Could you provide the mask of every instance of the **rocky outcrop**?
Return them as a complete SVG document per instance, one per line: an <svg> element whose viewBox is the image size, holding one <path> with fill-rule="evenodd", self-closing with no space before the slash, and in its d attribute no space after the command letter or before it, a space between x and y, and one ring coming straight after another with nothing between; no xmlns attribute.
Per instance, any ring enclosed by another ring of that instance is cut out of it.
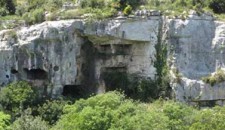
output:
<svg viewBox="0 0 225 130"><path fill-rule="evenodd" d="M170 54L168 60L170 64L171 70L171 74L175 80L171 84L173 88L175 97L178 101L187 102L193 104L204 102L212 101L216 104L223 104L223 100L225 99L225 88L224 83L220 83L213 86L202 81L202 78L215 73L219 69L223 69L224 67L224 38L223 34L224 30L225 23L221 22L215 21L213 17L208 15L203 16L191 15L190 18L184 21L183 20L171 19L167 21L168 27L168 42ZM179 78L179 80L175 79Z"/></svg>
<svg viewBox="0 0 225 130"><path fill-rule="evenodd" d="M105 92L105 86L102 77L104 72L110 70L121 70L131 74L135 73L147 77L155 78L156 69L153 67L156 52L154 47L157 42L160 20L153 20L149 19L135 20L130 19L128 20L117 20L97 22L90 24L80 20L57 21L51 22L47 22L29 27L24 27L19 30L9 30L1 31L0 35L1 41L0 49L1 57L0 67L1 67L0 76L1 74L0 82L2 86L7 84L15 80L26 80L31 82L45 94L51 95L54 97L59 95L68 93L72 89L79 92L84 90L88 92Z"/></svg>
<svg viewBox="0 0 225 130"><path fill-rule="evenodd" d="M18 30L6 30L0 31L0 38L1 42L0 47L0 84L3 86L15 80L26 80L31 82L40 89L43 94L54 96L65 95L73 91L78 95L82 92L101 93L105 91L106 87L104 79L104 73L114 71L125 72L129 74L137 74L140 76L153 79L157 79L157 68L154 63L157 62L156 53L162 53L155 50L157 45L159 44L167 47L168 56L167 58L169 70L170 84L173 90L174 98L180 101L194 104L200 102L205 102L212 101L222 105L225 98L225 86L223 82L212 86L202 81L202 78L211 74L220 69L224 69L224 65L225 23L216 21L210 14L204 14L200 16L192 12L186 20L165 18L161 16L138 17L108 20L90 23L83 20L72 20L47 22L29 27L23 27Z"/></svg>

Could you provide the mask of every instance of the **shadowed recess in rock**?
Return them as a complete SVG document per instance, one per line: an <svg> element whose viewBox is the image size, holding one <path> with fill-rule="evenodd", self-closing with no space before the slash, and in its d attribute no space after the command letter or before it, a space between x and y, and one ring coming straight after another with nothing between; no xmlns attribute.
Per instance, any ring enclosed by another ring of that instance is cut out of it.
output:
<svg viewBox="0 0 225 130"><path fill-rule="evenodd" d="M11 73L13 74L17 74L19 72L15 69L11 69Z"/></svg>
<svg viewBox="0 0 225 130"><path fill-rule="evenodd" d="M38 68L39 69L30 69L30 70L26 68L23 69L26 74L27 78L27 79L32 80L43 80L48 79L48 75L46 71L43 70Z"/></svg>
<svg viewBox="0 0 225 130"><path fill-rule="evenodd" d="M85 97L84 94L83 90L81 85L65 85L63 88L63 90L62 95L66 97L76 98L80 98Z"/></svg>
<svg viewBox="0 0 225 130"><path fill-rule="evenodd" d="M101 75L105 83L106 87L106 91L119 90L117 89L125 90L128 85L128 79L126 71L126 67L108 67L103 70L102 71Z"/></svg>

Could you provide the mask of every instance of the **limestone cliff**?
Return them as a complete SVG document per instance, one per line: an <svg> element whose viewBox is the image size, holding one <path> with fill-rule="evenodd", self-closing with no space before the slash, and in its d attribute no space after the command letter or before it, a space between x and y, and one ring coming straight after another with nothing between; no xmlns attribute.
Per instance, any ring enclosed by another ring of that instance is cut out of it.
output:
<svg viewBox="0 0 225 130"><path fill-rule="evenodd" d="M96 22L87 22L78 19L74 20L58 21L47 22L29 27L23 27L12 30L6 30L0 31L0 84L3 86L15 80L26 80L31 82L37 87L39 87L43 94L47 94L52 96L56 96L67 93L69 91L76 91L79 96L80 91L99 93L104 92L106 88L105 82L103 77L105 72L112 71L123 71L131 74L135 74L155 80L157 77L157 68L154 63L157 62L156 53L161 53L156 51L156 45L161 44L167 47L168 56L166 57L170 71L171 82L170 82L175 98L180 101L191 103L198 101L218 101L217 103L222 104L223 99L225 99L225 84L221 83L211 86L203 82L201 78L215 72L219 68L223 69L225 60L224 58L225 30L225 23L216 21L212 16L206 14L199 16L195 14L191 14L186 20L178 19L171 19L161 16L153 16L142 18L129 18L108 20Z"/></svg>

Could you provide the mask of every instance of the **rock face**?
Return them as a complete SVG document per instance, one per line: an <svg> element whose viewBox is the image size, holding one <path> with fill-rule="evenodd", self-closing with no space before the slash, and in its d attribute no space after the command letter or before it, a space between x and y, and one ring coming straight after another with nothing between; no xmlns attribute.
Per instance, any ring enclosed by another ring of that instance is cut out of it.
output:
<svg viewBox="0 0 225 130"><path fill-rule="evenodd" d="M169 76L171 80L170 84L173 90L174 98L180 101L193 104L201 102L211 102L223 105L223 101L225 98L225 85L223 82L212 86L203 82L201 78L216 72L216 70L225 68L224 48L225 40L225 23L216 21L211 15L207 14L200 16L193 13L186 20L178 19L169 19L162 16L151 16L146 18L118 19L97 22L87 23L82 20L72 20L47 22L29 27L24 27L19 30L6 30L0 31L0 84L3 86L15 80L26 80L34 84L34 86L39 87L43 95L50 95L54 97L61 95L71 94L71 91L78 95L84 91L87 93L101 93L107 90L104 79L104 73L114 71L125 72L129 74L137 74L141 76L153 79L157 79L157 68L153 64L157 61L156 54L156 45L161 44L167 47L168 55L167 60L170 71Z"/></svg>
<svg viewBox="0 0 225 130"><path fill-rule="evenodd" d="M157 42L160 20L151 20L145 19L143 20L115 20L88 24L81 20L75 20L47 22L29 27L25 27L18 30L6 30L0 32L0 37L1 41L0 48L1 57L0 68L0 82L2 86L16 80L26 80L34 84L45 95L50 95L54 97L58 96L62 94L66 95L72 91L79 95L82 91L98 93L104 92L106 88L105 87L102 73L113 70L121 70L131 74L136 73L146 77L155 78L156 71L154 67L155 55L156 52L154 47Z"/></svg>
<svg viewBox="0 0 225 130"><path fill-rule="evenodd" d="M213 17L205 15L203 17L192 15L189 19L184 21L175 19L175 20L167 20L168 38L167 42L169 46L170 54L168 61L170 62L171 71L171 75L173 75L174 79L179 78L179 82L172 82L171 84L174 91L175 98L180 101L189 103L194 104L199 103L205 105L208 101L212 104L218 104L223 105L223 101L225 98L225 88L224 83L220 83L213 86L205 83L201 80L204 77L216 72L219 69L224 69L224 65L225 61L224 56L224 41L225 23L219 22L214 20ZM176 77L177 74L180 77Z"/></svg>

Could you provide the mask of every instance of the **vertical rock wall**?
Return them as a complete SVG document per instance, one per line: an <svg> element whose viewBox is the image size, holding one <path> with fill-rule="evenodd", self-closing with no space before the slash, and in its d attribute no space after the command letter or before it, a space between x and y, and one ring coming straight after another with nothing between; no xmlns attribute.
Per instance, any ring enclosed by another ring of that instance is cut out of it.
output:
<svg viewBox="0 0 225 130"><path fill-rule="evenodd" d="M106 84L104 80L104 73L113 71L124 72L131 74L136 74L153 79L157 79L157 68L153 64L160 59L156 59L156 53L164 53L162 52L157 52L155 47L159 43L167 47L168 54L167 59L170 72L168 73L171 80L170 84L173 90L174 98L180 101L191 103L210 101L214 101L222 105L225 98L225 91L224 82L212 86L203 82L201 78L214 73L219 69L224 70L225 66L224 43L225 45L225 23L215 21L212 16L205 14L201 16L191 14L187 20L162 18L161 16L151 16L147 18L138 18L116 19L90 23L80 20L74 20L45 22L41 24L22 28L18 30L6 30L0 31L0 84L3 86L15 80L26 80L34 84L34 86L39 87L43 95L50 95L54 97L61 95L66 95L73 91L78 95L83 92L90 93L101 93L106 91Z"/></svg>
<svg viewBox="0 0 225 130"><path fill-rule="evenodd" d="M115 20L105 21L88 24L81 20L58 21L50 22L46 22L17 30L8 30L0 32L1 46L0 70L0 82L3 86L15 80L25 80L34 84L34 86L39 87L43 95L50 95L54 97L58 96L62 94L66 95L72 91L80 91L100 93L105 91L104 80L102 79L104 71L121 69L130 74L138 74L145 77L155 78L156 71L154 67L155 55L155 46L158 40L159 22L160 17L154 17L154 19L137 19Z"/></svg>
<svg viewBox="0 0 225 130"><path fill-rule="evenodd" d="M223 82L212 86L209 84L203 82L202 78L210 75L215 72L219 69L224 69L224 60L225 62L224 53L224 29L225 23L215 21L213 17L206 15L200 16L194 15L190 15L189 19L185 20L175 19L171 19L167 20L168 34L168 40L167 40L170 52L168 58L168 62L170 65L171 70L170 73L173 78L171 85L174 91L174 95L176 99L183 102L187 102L193 104L212 101L216 104L223 105L223 101L225 98L225 87Z"/></svg>

